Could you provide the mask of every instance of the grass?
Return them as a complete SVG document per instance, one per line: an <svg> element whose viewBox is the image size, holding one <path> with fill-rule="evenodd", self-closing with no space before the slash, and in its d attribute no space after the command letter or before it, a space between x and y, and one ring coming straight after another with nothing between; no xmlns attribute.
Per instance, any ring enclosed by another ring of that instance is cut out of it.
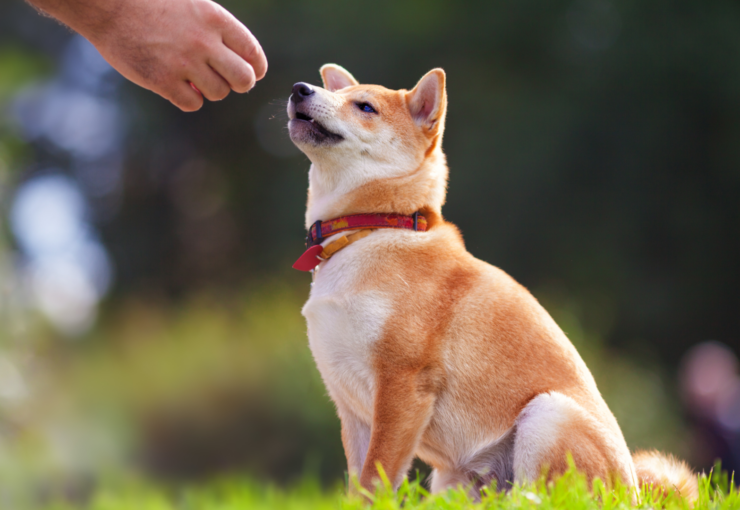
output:
<svg viewBox="0 0 740 510"><path fill-rule="evenodd" d="M236 479L223 480L202 485L183 487L177 489L138 482L101 489L84 505L57 504L44 507L49 510L83 509L88 510L310 510L513 510L588 510L593 509L614 510L631 508L677 510L727 510L740 508L740 495L726 474L716 470L700 477L700 497L693 505L678 494L646 489L641 490L640 503L635 503L629 490L622 486L610 490L598 479L590 486L581 474L572 469L554 482L541 481L527 485L515 485L505 492L485 489L481 501L473 501L466 490L460 488L431 496L418 480L404 482L396 494L390 489L387 479L379 485L375 494L365 492L363 496L344 496L344 489L324 490L317 481L305 480L289 489L280 489L272 485Z"/></svg>

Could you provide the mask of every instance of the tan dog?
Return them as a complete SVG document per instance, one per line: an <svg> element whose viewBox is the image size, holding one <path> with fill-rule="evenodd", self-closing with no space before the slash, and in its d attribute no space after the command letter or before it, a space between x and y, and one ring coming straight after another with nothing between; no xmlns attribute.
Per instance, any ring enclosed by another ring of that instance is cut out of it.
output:
<svg viewBox="0 0 740 510"><path fill-rule="evenodd" d="M350 472L359 475L362 486L372 488L380 463L396 488L402 482L415 455L433 467L432 491L461 484L478 488L495 479L501 489L510 483L537 479L545 468L552 477L567 469L567 453L588 477L610 481L617 477L628 485L653 481L691 496L696 494L696 479L686 465L652 452L632 457L615 418L605 404L586 365L563 332L529 292L501 270L469 255L457 228L442 219L448 171L441 145L446 109L445 72L433 69L410 91L359 84L344 68L327 64L320 69L325 89L296 83L288 106L290 138L311 160L306 226L340 217L365 213L412 215L419 211L429 224L425 232L402 229L363 229L363 236L352 237L353 230L319 239L325 258L318 267L309 299L304 308L312 352L342 422L342 438ZM340 247L327 261L327 247L342 236Z"/></svg>

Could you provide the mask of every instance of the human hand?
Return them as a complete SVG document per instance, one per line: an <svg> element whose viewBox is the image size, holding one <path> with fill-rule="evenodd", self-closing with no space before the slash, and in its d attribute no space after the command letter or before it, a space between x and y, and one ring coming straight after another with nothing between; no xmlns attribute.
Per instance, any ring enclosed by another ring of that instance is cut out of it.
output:
<svg viewBox="0 0 740 510"><path fill-rule="evenodd" d="M241 93L249 91L257 81L263 78L267 70L267 60L259 43L249 30L223 7L209 0L29 0L37 6L71 27L89 40L109 63L129 80L164 97L184 111L196 111L203 105L203 97L212 101L224 99L231 90Z"/></svg>

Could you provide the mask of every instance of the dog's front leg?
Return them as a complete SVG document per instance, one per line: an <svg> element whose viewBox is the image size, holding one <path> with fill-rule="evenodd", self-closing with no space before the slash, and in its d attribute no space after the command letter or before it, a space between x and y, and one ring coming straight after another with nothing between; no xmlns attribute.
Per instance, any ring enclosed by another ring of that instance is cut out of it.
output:
<svg viewBox="0 0 740 510"><path fill-rule="evenodd" d="M341 422L341 435L348 467L348 472L350 476L360 476L363 465L364 464L370 441L370 426L362 420L345 404L337 400L336 403L338 412Z"/></svg>
<svg viewBox="0 0 740 510"><path fill-rule="evenodd" d="M401 484L412 462L414 453L421 437L431 418L435 399L429 380L429 370L392 369L382 370L378 377L374 404L370 443L360 479L361 485L372 492L374 488L374 482L379 478L377 465L380 464L393 485L394 491Z"/></svg>

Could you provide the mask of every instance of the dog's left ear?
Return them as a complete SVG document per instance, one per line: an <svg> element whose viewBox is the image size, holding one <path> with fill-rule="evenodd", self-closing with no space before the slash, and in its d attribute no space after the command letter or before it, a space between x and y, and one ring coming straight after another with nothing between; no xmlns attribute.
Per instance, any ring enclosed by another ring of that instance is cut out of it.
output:
<svg viewBox="0 0 740 510"><path fill-rule="evenodd" d="M443 127L445 112L446 114L446 87L445 89L446 77L445 72L439 67L428 72L407 95L407 103L412 116L419 126L429 131L438 131Z"/></svg>
<svg viewBox="0 0 740 510"><path fill-rule="evenodd" d="M350 86L355 86L360 84L347 70L340 66L335 64L327 64L321 67L320 71L325 89L331 92Z"/></svg>

